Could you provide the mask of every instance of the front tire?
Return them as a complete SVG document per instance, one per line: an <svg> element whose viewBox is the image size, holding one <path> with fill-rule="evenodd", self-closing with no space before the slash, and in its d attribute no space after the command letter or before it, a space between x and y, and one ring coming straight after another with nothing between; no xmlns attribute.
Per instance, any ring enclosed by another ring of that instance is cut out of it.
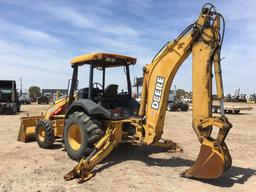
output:
<svg viewBox="0 0 256 192"><path fill-rule="evenodd" d="M94 147L95 142L96 143L103 137L104 133L101 129L100 127L100 123L96 120L88 116L83 112L75 112L69 116L65 123L63 139L68 156L72 159L78 161L82 159L84 157L89 155L92 151Z"/></svg>
<svg viewBox="0 0 256 192"><path fill-rule="evenodd" d="M52 147L55 139L54 132L51 122L48 120L44 119L38 122L36 127L35 134L36 140L38 144L41 148L45 148L48 149Z"/></svg>

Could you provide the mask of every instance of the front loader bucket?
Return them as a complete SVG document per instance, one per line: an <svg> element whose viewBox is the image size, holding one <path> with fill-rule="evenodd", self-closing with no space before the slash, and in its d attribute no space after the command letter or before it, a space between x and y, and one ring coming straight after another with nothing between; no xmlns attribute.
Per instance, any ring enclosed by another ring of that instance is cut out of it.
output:
<svg viewBox="0 0 256 192"><path fill-rule="evenodd" d="M43 119L44 116L33 116L29 117L30 116L26 117L21 117L21 122L17 140L23 142L27 142L36 140L35 139L35 128L39 120Z"/></svg>
<svg viewBox="0 0 256 192"><path fill-rule="evenodd" d="M203 138L203 140L199 154L197 158L197 159L192 167L185 171L185 177L199 178L206 179L211 179L220 177L226 171L231 167L232 161L232 160L227 147L225 143L218 145L215 144L215 140L209 140L205 138Z"/></svg>

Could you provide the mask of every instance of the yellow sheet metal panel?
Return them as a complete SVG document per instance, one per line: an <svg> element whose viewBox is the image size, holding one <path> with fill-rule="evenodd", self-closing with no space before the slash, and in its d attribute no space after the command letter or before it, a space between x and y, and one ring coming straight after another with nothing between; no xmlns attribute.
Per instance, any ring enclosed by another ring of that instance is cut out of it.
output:
<svg viewBox="0 0 256 192"><path fill-rule="evenodd" d="M76 64L80 65L92 63L95 62L93 63L99 66L97 67L100 67L104 65L107 67L121 66L124 65L135 64L136 62L136 58L127 56L110 53L89 53L87 54L81 55L72 59L71 62L72 65L76 65Z"/></svg>

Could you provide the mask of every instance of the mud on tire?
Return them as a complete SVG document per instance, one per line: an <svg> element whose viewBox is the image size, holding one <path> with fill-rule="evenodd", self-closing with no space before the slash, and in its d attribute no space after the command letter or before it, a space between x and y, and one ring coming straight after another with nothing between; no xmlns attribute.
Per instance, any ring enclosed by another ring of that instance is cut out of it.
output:
<svg viewBox="0 0 256 192"><path fill-rule="evenodd" d="M99 121L88 116L83 112L75 112L69 116L67 120L66 118L63 137L65 147L69 157L74 160L78 161L84 157L89 155L92 151L94 147L94 144L98 142L103 136L105 132L101 130L101 124Z"/></svg>

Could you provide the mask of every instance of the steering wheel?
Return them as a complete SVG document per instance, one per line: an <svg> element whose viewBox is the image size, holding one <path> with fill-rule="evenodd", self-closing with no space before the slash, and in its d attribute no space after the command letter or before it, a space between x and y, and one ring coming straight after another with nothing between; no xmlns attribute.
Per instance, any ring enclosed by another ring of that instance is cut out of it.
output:
<svg viewBox="0 0 256 192"><path fill-rule="evenodd" d="M94 84L93 82L93 86L92 84L93 88L97 88L98 89L103 90L103 86L99 83L95 82Z"/></svg>

